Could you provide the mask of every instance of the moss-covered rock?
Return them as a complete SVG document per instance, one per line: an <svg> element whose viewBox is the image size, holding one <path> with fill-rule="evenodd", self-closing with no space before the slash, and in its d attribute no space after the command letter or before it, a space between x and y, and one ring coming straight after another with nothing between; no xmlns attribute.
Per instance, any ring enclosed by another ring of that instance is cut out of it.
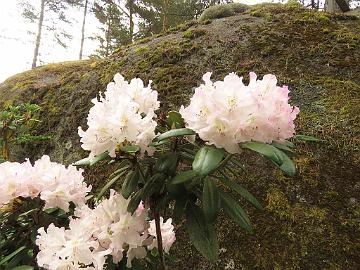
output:
<svg viewBox="0 0 360 270"><path fill-rule="evenodd" d="M137 76L146 81L152 79L162 101L162 110L178 109L200 82L203 73L213 71L213 79L221 79L232 70L245 77L250 70L260 75L271 73L276 74L281 84L289 84L293 103L300 107L301 111L297 124L299 133L313 135L326 141L319 143L301 143L295 161L299 173L293 178L285 177L269 163L255 155L246 152L238 158L247 169L238 180L259 198L266 209L260 213L244 203L253 223L254 234L248 235L225 217L220 217L218 225L221 252L219 262L214 267L205 262L188 242L182 227L178 229L178 241L172 250L181 260L172 264L170 269L223 269L227 266L236 269L359 269L360 265L360 49L360 21L357 16L335 15L303 9L296 5L256 5L243 13L223 19L208 21L201 23L193 22L171 29L170 33L139 42L131 46L119 48L114 55L106 59L63 63L41 67L12 77L0 85L0 104L28 101L42 105L42 122L37 128L36 133L54 133L54 141L27 145L13 152L13 156L20 160L27 156L34 160L43 154L50 154L54 160L69 163L87 155L80 149L77 127L85 124L86 115L91 105L90 100L103 90L116 72L120 72L127 80ZM107 172L98 167L87 172L87 180L97 186L101 185Z"/></svg>

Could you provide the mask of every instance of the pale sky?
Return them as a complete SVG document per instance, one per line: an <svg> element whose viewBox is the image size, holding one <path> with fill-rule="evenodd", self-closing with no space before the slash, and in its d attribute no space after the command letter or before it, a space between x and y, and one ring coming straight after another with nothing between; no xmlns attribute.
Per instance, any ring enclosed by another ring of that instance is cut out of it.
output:
<svg viewBox="0 0 360 270"><path fill-rule="evenodd" d="M36 24L27 23L21 15L21 11L17 0L0 0L1 7L0 14L0 82L13 75L26 70L30 69L33 55L35 35L28 34L28 31L36 32ZM40 58L44 64L78 59L80 45L82 16L82 10L74 9L69 12L74 21L72 26L66 29L74 36L72 40L67 42L68 47L66 49L56 44L50 39L42 42L40 49ZM87 18L86 31L85 37L93 36L97 31L98 23L94 16L89 13ZM94 41L87 39L84 45L84 56L90 55L96 48L98 44ZM235 0L235 2L240 2L248 4L253 4L267 1L263 0ZM40 5L40 0L28 0L32 3Z"/></svg>

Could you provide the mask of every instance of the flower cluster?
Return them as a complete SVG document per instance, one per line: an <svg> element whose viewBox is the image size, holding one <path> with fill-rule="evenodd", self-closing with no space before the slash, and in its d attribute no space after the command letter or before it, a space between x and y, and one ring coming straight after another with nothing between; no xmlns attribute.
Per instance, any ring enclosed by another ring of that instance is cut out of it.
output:
<svg viewBox="0 0 360 270"><path fill-rule="evenodd" d="M282 141L293 136L295 131L295 127L293 122L299 112L298 108L292 106L288 103L289 99L288 95L289 91L287 86L278 87L276 76L269 74L264 76L262 80L257 80L256 73L250 72L250 82L247 86L242 82L242 77L238 77L235 73L231 73L225 77L223 81L212 82L210 79L212 73L207 73L202 77L205 83L196 88L190 104L188 107L181 106L180 113L187 123L187 127L192 129L198 133L201 139L220 148L222 148L231 153L236 153L240 152L239 143L249 141L256 141L270 143L275 140Z"/></svg>
<svg viewBox="0 0 360 270"><path fill-rule="evenodd" d="M114 75L114 82L109 83L103 96L102 94L99 100L96 98L91 101L95 105L90 109L87 122L89 128L84 132L80 126L78 132L81 138L83 149L91 151L90 158L107 151L111 157L115 157L115 151L124 144L134 144L140 146L143 154L146 150L151 155L153 150L149 147L149 144L155 136L156 121L152 120L156 116L154 111L158 109L160 104L157 99L158 93L150 88L151 80L146 88L141 79L135 78L128 82L119 74Z"/></svg>
<svg viewBox="0 0 360 270"><path fill-rule="evenodd" d="M166 253L169 253L170 248L175 241L176 239L174 231L174 227L172 224L172 219L170 218L165 222L163 222L163 218L161 216L160 218L160 223L162 239L163 248ZM148 246L148 250L158 246L157 240L155 220L152 220L150 223L149 234L153 236L154 237L153 242Z"/></svg>
<svg viewBox="0 0 360 270"><path fill-rule="evenodd" d="M131 267L132 258L144 258L147 254L147 247L151 250L154 238L148 222L146 221L147 212L141 202L136 211L132 214L127 211L128 200L124 199L122 196L111 190L110 198L102 201L94 210L84 206L76 210L75 214L77 218L70 221L69 229L62 228L58 228L51 224L45 233L44 228L40 228L36 243L39 247L40 251L37 256L38 265L47 269L94 269L99 270L104 268L107 257L111 255L115 264L122 260L124 253L126 253L127 261L127 267ZM170 220L160 228L165 234L164 247L167 252L175 239L175 235ZM150 224L155 223L151 220ZM167 239L171 239L172 243Z"/></svg>
<svg viewBox="0 0 360 270"><path fill-rule="evenodd" d="M49 208L58 207L67 212L69 211L69 202L73 202L77 206L84 205L86 200L86 194L91 191L91 186L87 186L82 175L83 170L78 170L71 165L67 168L63 165L50 161L49 156L44 156L35 162L34 166L28 161L23 163L9 162L0 163L0 206L5 204L18 197L29 197L34 198L38 196L45 201L45 209Z"/></svg>

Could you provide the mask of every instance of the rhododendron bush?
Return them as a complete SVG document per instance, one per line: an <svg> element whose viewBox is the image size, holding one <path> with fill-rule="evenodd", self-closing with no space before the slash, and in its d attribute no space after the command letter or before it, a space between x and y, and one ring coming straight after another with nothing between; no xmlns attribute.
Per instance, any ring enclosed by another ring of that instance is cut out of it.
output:
<svg viewBox="0 0 360 270"><path fill-rule="evenodd" d="M121 269L145 266L151 269L165 269L167 256L175 239L174 225L184 221L191 241L201 254L212 262L217 261L218 247L214 225L219 210L224 209L231 219L248 232L252 231L250 220L246 213L229 191L233 191L260 210L262 206L255 197L242 186L228 176L228 172L243 168L238 161L244 151L255 151L271 161L289 176L295 175L295 167L288 155L293 152L294 144L288 140L295 135L294 121L300 109L289 104L289 89L285 86L278 86L276 77L270 74L258 79L255 73L250 73L250 83L244 84L242 78L231 72L223 81L211 82L211 72L203 76L204 83L196 88L188 106L181 106L179 112L159 112L158 92L151 88L151 80L146 87L141 79L136 78L128 82L120 74L116 74L113 82L109 83L105 92L92 100L93 105L87 117L87 127L79 127L78 131L82 148L88 151L90 156L67 167L50 161L46 155L32 165L29 161L22 163L5 162L0 165L0 204L7 206L18 200L39 200L39 210L48 214L59 208L65 216L66 222L45 222L38 230L34 240L39 249L33 254L39 266L48 269L112 269L117 265ZM81 170L75 167L116 164L115 169L98 194L91 193L91 187L84 183Z"/></svg>

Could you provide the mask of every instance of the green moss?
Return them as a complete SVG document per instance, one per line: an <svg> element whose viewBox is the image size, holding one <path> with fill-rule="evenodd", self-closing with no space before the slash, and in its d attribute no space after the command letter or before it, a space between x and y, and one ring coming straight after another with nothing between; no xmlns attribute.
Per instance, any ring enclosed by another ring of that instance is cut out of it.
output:
<svg viewBox="0 0 360 270"><path fill-rule="evenodd" d="M193 39L197 38L206 34L208 32L204 29L198 29L194 28L196 29L190 29L184 32L183 35L184 38Z"/></svg>
<svg viewBox="0 0 360 270"><path fill-rule="evenodd" d="M135 48L135 50L134 50L137 55L142 55L149 52L150 50L151 49L147 46L142 46Z"/></svg>
<svg viewBox="0 0 360 270"><path fill-rule="evenodd" d="M230 4L225 4L212 6L206 9L202 14L199 19L199 21L203 21L217 19L232 16L236 14L245 12L249 8L247 5L238 3L232 3Z"/></svg>

